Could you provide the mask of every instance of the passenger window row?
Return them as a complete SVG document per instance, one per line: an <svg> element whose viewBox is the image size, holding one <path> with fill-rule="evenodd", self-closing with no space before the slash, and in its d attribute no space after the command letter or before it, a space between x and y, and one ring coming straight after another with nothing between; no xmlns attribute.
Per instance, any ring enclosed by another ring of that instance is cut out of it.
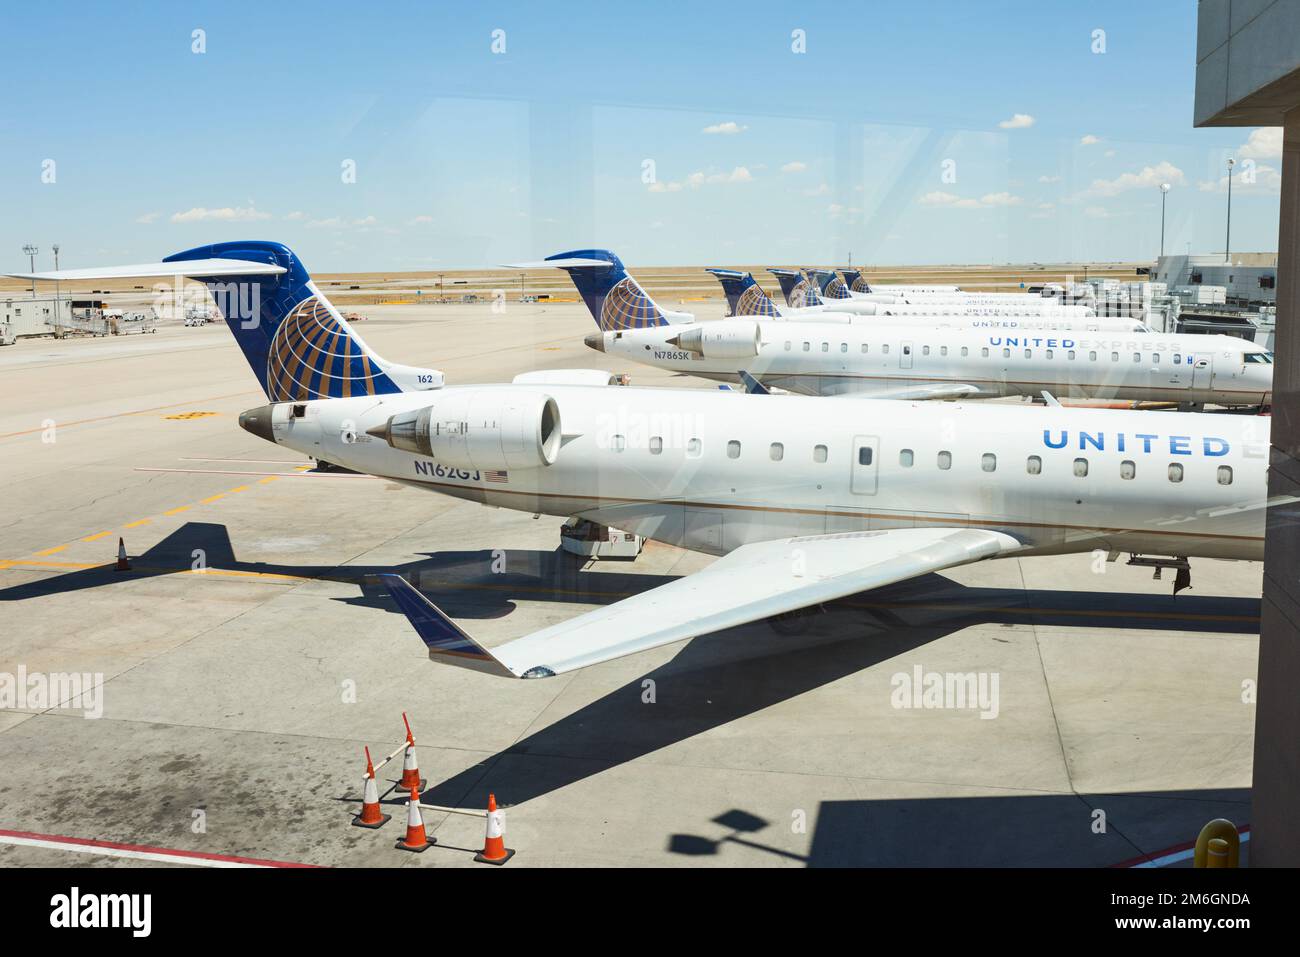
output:
<svg viewBox="0 0 1300 957"><path fill-rule="evenodd" d="M989 473L997 471L998 461L996 453L986 452L980 456L980 470ZM1169 463L1166 476L1171 483L1181 483L1186 473L1182 463ZM1090 472L1090 459L1080 457L1073 459L1072 470L1076 477L1087 477ZM1231 485L1234 477L1233 468L1227 465L1219 465L1216 472L1216 479L1219 485ZM941 471L951 470L953 463L952 451L940 450L936 456L936 465ZM1030 454L1026 461L1026 473L1032 475L1041 475L1043 467L1042 457ZM1124 459L1120 464L1120 477L1124 480L1133 480L1136 476L1136 462ZM912 469L916 460L914 450L905 448L899 451L899 466ZM873 463L873 448L864 445L859 447L857 457L859 465L868 466ZM774 442L769 445L769 459L775 462L784 461L784 443ZM687 458L699 458L702 451L701 439L690 438L686 447ZM726 443L727 458L739 459L742 449L741 441L732 439ZM828 461L828 446L819 444L813 447L813 461L820 464ZM664 446L662 436L651 436L648 443L649 454L658 455L662 453ZM616 452L622 452L627 448L625 435L617 434L611 438L611 448Z"/></svg>
<svg viewBox="0 0 1300 957"><path fill-rule="evenodd" d="M1244 360L1257 362L1264 361L1263 354L1245 354ZM1152 363L1158 365L1161 361L1161 353L1152 351L1149 355ZM1073 362L1078 357L1075 349L1067 349L1066 359ZM1182 361L1181 354L1175 353L1171 355L1171 364L1180 365ZM1142 363L1144 353L1134 352L1131 359L1135 363ZM1088 353L1088 361L1094 362L1098 361L1098 352L1091 349ZM1012 358L1012 349L1005 346L1001 351L1002 358ZM921 351L924 357L932 354L931 346L923 344ZM1055 349L1045 349L1045 358L1051 360L1055 358ZM1120 352L1114 351L1110 355L1111 362L1119 362L1121 357ZM848 342L840 342L839 351L843 354L849 351ZM940 346L938 355L945 356L949 355L949 346ZM1025 348L1023 352L1026 359L1033 359L1033 348ZM802 344L802 351L811 352L812 343L805 340ZM864 342L860 347L861 354L869 354L869 344ZM990 357L990 349L984 346L981 350L981 357L986 358ZM829 352L830 343L823 341L820 345L823 353ZM881 344L881 353L887 355L891 352L888 344ZM963 346L959 354L964 358L969 356L969 347ZM792 342L787 339L784 343L784 351L792 351ZM904 345L904 355L910 355L912 350L910 345Z"/></svg>
<svg viewBox="0 0 1300 957"><path fill-rule="evenodd" d="M1091 468L1088 458L1080 457L1073 460L1072 470L1075 477L1087 477ZM1227 465L1217 467L1216 478L1219 485L1231 485L1234 477L1233 468ZM1172 483L1182 483L1184 476L1184 466L1180 463L1170 463L1167 470L1168 480ZM1136 478L1136 463L1130 459L1120 462L1120 477L1126 481ZM984 472L996 472L998 463L996 454L986 452L981 455L980 464ZM1038 475L1042 473L1043 464L1040 455L1030 455L1026 461L1026 472L1031 475ZM937 452L936 465L941 470L951 470L953 461L952 453L946 450ZM913 449L901 449L899 453L899 465L904 468L912 468L915 462L915 454Z"/></svg>

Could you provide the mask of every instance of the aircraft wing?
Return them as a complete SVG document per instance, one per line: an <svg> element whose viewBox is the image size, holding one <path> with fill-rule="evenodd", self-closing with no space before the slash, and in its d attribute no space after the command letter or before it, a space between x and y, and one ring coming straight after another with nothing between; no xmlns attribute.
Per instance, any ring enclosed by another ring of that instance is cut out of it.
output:
<svg viewBox="0 0 1300 957"><path fill-rule="evenodd" d="M548 677L681 640L781 614L940 570L997 556L1020 548L1020 542L1005 534L988 530L924 528L844 533L784 539L741 546L699 572L493 648L484 648L399 575L382 575L393 597L428 647L430 659L508 677Z"/></svg>
<svg viewBox="0 0 1300 957"><path fill-rule="evenodd" d="M982 396L982 391L977 386L964 383L936 383L926 385L904 386L876 391L848 393L842 393L834 397L842 398L907 400L925 400L970 398Z"/></svg>

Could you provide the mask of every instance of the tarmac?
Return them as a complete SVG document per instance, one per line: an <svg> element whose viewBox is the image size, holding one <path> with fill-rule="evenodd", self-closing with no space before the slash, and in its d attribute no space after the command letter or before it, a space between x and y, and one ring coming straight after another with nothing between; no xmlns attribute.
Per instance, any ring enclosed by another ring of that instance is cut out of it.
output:
<svg viewBox="0 0 1300 957"><path fill-rule="evenodd" d="M378 831L349 826L360 801L365 746L378 758L401 744L410 715L428 804L483 809L490 791L506 809L510 866L1108 866L1156 855L1188 842L1215 816L1248 824L1261 565L1193 559L1193 589L1172 598L1170 582L1119 562L1098 569L1091 555L1012 559L969 566L833 603L793 635L759 622L546 680L513 682L435 664L374 575L398 570L488 645L507 640L706 566L710 558L650 542L636 561L584 562L559 550L559 522L438 497L371 477L311 472L312 463L239 430L237 414L266 401L225 326L167 326L155 334L96 340L25 339L0 351L0 478L7 494L0 522L0 681L19 675L89 674L88 693L3 702L0 720L0 866L130 866L174 859L176 865L262 861L334 866L469 867L484 838L481 818L425 812L436 847L418 856L393 849L405 826L404 795L389 792L401 757L378 773L390 823ZM580 304L508 305L503 315L485 304L366 306L358 331L385 358L443 370L450 384L503 381L526 369L592 367L631 373L633 385L715 386L617 362L581 344L592 323ZM898 688L918 670L997 677L996 707L900 707ZM114 571L118 536L131 556L132 571Z"/></svg>

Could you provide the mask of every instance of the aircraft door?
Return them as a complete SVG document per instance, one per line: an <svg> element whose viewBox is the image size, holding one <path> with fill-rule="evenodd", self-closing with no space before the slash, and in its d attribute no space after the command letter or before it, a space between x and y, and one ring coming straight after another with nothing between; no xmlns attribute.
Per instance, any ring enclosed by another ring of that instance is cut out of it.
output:
<svg viewBox="0 0 1300 957"><path fill-rule="evenodd" d="M1202 353L1193 355L1192 389L1209 389L1212 385L1212 354L1206 353Z"/></svg>
<svg viewBox="0 0 1300 957"><path fill-rule="evenodd" d="M913 343L909 341L905 341L901 344L900 359L900 368L909 369L913 368Z"/></svg>
<svg viewBox="0 0 1300 957"><path fill-rule="evenodd" d="M874 436L855 436L851 462L851 491L855 494L875 494L878 488L879 438Z"/></svg>

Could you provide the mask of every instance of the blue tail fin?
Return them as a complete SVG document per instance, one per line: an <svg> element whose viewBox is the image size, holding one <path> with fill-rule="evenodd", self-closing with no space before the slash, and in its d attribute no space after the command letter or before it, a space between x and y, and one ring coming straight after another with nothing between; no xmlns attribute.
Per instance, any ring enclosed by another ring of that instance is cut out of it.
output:
<svg viewBox="0 0 1300 957"><path fill-rule="evenodd" d="M851 299L851 294L846 284L836 274L833 270L827 269L813 269L805 270L816 284L823 300L844 299Z"/></svg>
<svg viewBox="0 0 1300 957"><path fill-rule="evenodd" d="M605 331L666 325L670 323L664 312L626 271L618 257L608 250L590 249L566 252L547 257L545 262L552 262L567 272L600 329ZM609 264L605 266L578 264L565 265L564 260L596 260Z"/></svg>
<svg viewBox="0 0 1300 957"><path fill-rule="evenodd" d="M754 279L752 274L726 269L711 268L706 270L717 278L723 287L730 309L730 316L756 316L778 318L780 314L776 306Z"/></svg>
<svg viewBox="0 0 1300 957"><path fill-rule="evenodd" d="M824 304L813 283L797 270L771 268L769 272L773 273L777 278L787 305L793 308L803 308Z"/></svg>
<svg viewBox="0 0 1300 957"><path fill-rule="evenodd" d="M851 291L854 292L871 293L871 289L869 284L858 269L843 269L842 274Z"/></svg>
<svg viewBox="0 0 1300 957"><path fill-rule="evenodd" d="M386 362L370 349L314 284L295 254L283 244L265 241L237 241L207 245L175 254L163 260L168 263L211 259L240 260L283 267L286 271L278 275L253 275L193 276L207 285L269 400L280 401L377 395L441 387L442 374L433 370L415 369Z"/></svg>

